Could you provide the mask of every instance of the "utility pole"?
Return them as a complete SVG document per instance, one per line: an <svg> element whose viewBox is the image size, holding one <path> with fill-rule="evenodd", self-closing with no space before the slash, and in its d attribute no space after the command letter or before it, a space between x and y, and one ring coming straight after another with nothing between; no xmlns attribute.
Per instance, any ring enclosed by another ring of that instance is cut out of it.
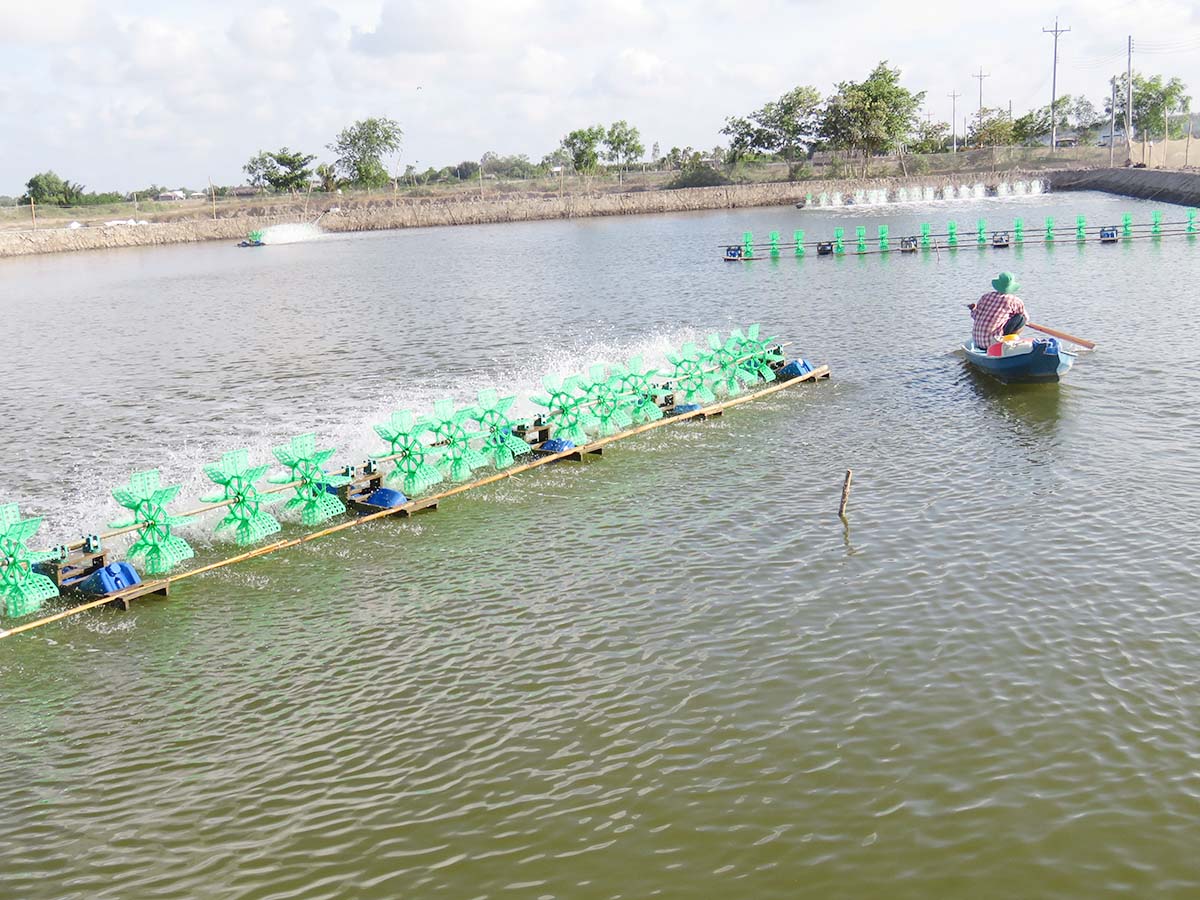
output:
<svg viewBox="0 0 1200 900"><path fill-rule="evenodd" d="M979 73L970 76L979 80L979 126L982 130L983 120L983 81L986 77L990 77L990 73L985 74L981 66Z"/></svg>
<svg viewBox="0 0 1200 900"><path fill-rule="evenodd" d="M1057 15L1053 29L1042 28L1043 33L1050 33L1054 35L1052 73L1052 98L1050 107L1051 117L1051 153L1055 152L1057 127L1056 112L1056 78L1058 57L1057 50L1059 34L1070 32L1071 28L1059 29Z"/></svg>
<svg viewBox="0 0 1200 900"><path fill-rule="evenodd" d="M1132 117L1133 113L1132 106L1132 55L1133 43L1131 34L1128 38L1127 77L1127 85L1125 119L1125 125L1127 148L1127 163L1132 163L1132 136L1133 122Z"/></svg>
<svg viewBox="0 0 1200 900"><path fill-rule="evenodd" d="M1114 77L1111 85L1112 93L1110 107L1110 158L1109 162L1110 168L1114 168L1115 138L1115 115L1116 93L1116 78Z"/></svg>
<svg viewBox="0 0 1200 900"><path fill-rule="evenodd" d="M952 152L957 153L956 109L956 101L962 95L957 92L951 92L947 95L952 99L952 114L951 118L952 136Z"/></svg>

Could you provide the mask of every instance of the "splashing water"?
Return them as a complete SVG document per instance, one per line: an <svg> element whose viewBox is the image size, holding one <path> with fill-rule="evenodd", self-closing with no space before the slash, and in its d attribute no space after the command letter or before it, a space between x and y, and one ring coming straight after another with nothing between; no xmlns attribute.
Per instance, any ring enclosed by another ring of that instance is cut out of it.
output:
<svg viewBox="0 0 1200 900"><path fill-rule="evenodd" d="M263 232L261 239L264 244L271 245L289 244L317 240L321 238L324 233L317 225L306 223L286 223L268 227Z"/></svg>

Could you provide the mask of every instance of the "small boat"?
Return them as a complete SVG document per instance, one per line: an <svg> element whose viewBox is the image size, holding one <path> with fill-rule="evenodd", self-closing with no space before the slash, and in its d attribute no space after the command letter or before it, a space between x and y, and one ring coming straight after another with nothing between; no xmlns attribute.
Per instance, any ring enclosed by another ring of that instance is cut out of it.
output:
<svg viewBox="0 0 1200 900"><path fill-rule="evenodd" d="M1076 358L1075 354L1063 350L1058 339L1052 337L1013 342L1013 347L1004 348L998 356L976 347L972 341L963 345L967 362L974 367L1004 383L1024 383L1057 382L1072 366Z"/></svg>

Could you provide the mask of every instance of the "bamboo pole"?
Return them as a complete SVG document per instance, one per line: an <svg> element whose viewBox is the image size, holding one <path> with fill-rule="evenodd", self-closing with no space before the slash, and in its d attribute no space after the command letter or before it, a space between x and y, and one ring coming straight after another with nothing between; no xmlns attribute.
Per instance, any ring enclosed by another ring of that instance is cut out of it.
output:
<svg viewBox="0 0 1200 900"><path fill-rule="evenodd" d="M30 195L30 201L32 225L32 229L36 231L37 227L35 205L35 201L31 190Z"/></svg>
<svg viewBox="0 0 1200 900"><path fill-rule="evenodd" d="M852 483L853 477L852 469L847 469L843 485L839 507L838 516L844 519Z"/></svg>
<svg viewBox="0 0 1200 900"><path fill-rule="evenodd" d="M477 480L452 487L433 495L409 501L403 504L346 520L318 531L268 544L243 553L154 581L141 584L131 592L140 596L189 578L296 546L369 522L404 513L416 512L464 492L495 483L572 456L590 453L617 441L693 418L704 418L777 392L797 384L817 381L830 375L829 367L824 365L796 378L772 383L761 389L695 410L658 420L557 453L546 455ZM122 599L124 592L118 592L0 632L0 639L29 631Z"/></svg>

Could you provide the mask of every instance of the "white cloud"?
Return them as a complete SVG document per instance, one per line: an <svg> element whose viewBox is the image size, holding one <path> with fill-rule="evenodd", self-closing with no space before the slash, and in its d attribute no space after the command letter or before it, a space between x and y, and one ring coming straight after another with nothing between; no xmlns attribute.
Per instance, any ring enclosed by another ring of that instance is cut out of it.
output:
<svg viewBox="0 0 1200 900"><path fill-rule="evenodd" d="M542 156L571 128L623 118L640 128L646 144L712 146L726 116L748 111L799 83L827 92L840 80L863 77L882 58L902 68L907 86L928 91L927 109L948 120L951 90L959 92L958 114L972 112L979 96L971 73L985 67L985 103L1023 110L1049 100L1051 39L1040 30L1054 21L1034 0L1011 0L998 17L994 8L935 0L912 7L870 0L834 17L816 0L758 0L746 9L676 0L612 0L604 4L566 4L549 0L447 0L440 4L393 0L268 0L248 15L244 0L209 0L204 4L56 0L54 16L19 0L0 0L0 193L13 193L35 172L48 168L95 188L240 180L242 163L258 150L286 145L319 155L340 128L363 115L391 116L405 127L404 161L442 165L492 150ZM1103 100L1108 74L1122 68L1126 28L1135 27L1135 68L1182 76L1200 99L1200 53L1171 51L1180 45L1200 48L1200 7L1189 0L1140 0L1100 6L1070 0L1057 12L1073 30L1060 41L1059 91Z"/></svg>

